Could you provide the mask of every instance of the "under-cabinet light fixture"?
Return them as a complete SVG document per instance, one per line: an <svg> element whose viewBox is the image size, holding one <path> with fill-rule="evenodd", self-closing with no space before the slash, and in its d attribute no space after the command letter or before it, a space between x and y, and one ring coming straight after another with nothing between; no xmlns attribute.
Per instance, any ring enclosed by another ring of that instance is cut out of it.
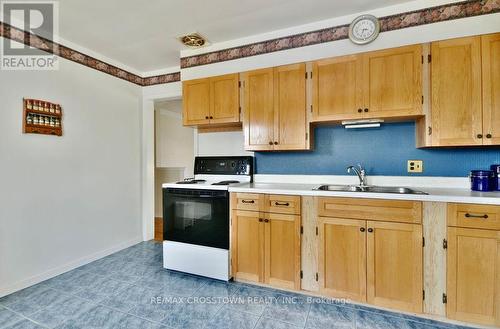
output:
<svg viewBox="0 0 500 329"><path fill-rule="evenodd" d="M384 120L380 119L362 119L360 120L354 120L342 121L342 125L347 129L351 129L370 128L376 128L380 127Z"/></svg>

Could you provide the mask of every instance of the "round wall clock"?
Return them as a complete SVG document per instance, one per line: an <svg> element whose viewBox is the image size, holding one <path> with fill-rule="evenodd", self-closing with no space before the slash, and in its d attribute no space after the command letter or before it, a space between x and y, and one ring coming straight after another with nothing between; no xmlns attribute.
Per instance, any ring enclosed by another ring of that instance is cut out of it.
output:
<svg viewBox="0 0 500 329"><path fill-rule="evenodd" d="M380 25L378 20L375 16L371 15L361 15L353 20L349 27L349 38L353 43L358 44L366 44L371 42L376 39L379 33L380 29Z"/></svg>

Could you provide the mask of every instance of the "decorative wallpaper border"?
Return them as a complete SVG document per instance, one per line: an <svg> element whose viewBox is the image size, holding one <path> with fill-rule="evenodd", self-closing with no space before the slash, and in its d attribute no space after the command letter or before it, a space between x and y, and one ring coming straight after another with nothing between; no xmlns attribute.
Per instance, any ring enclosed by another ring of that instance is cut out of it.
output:
<svg viewBox="0 0 500 329"><path fill-rule="evenodd" d="M52 41L22 30L0 21L0 36L6 38L37 48L46 52L77 63L135 84L141 86L149 86L180 81L180 72L176 72L152 77L142 77L112 65L88 55Z"/></svg>
<svg viewBox="0 0 500 329"><path fill-rule="evenodd" d="M290 49L334 41L348 38L348 32L349 24L318 30L274 39L202 54L185 57L181 58L181 69L227 61ZM381 32L397 30L409 27L417 26L463 18L489 14L500 12L500 0L474 0L448 4L412 11L379 18L381 26Z"/></svg>

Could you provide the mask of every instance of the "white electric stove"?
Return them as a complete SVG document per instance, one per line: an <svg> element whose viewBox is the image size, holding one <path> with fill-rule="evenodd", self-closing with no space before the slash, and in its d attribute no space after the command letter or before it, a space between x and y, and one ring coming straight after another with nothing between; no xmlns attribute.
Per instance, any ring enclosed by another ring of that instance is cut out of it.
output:
<svg viewBox="0 0 500 329"><path fill-rule="evenodd" d="M163 250L164 268L213 278L226 281L230 279L229 270L229 231L230 227L229 216L229 194L228 189L230 185L250 182L252 181L254 161L252 157L196 157L193 178L179 182L163 184L163 201L164 235Z"/></svg>

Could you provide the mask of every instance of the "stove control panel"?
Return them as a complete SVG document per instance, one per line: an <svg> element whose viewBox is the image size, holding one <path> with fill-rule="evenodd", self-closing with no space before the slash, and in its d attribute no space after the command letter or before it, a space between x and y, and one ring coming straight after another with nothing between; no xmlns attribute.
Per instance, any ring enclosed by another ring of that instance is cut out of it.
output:
<svg viewBox="0 0 500 329"><path fill-rule="evenodd" d="M250 176L253 175L253 171L254 159L253 157L195 157L195 166L194 171L195 175L198 174L229 175L246 175Z"/></svg>

